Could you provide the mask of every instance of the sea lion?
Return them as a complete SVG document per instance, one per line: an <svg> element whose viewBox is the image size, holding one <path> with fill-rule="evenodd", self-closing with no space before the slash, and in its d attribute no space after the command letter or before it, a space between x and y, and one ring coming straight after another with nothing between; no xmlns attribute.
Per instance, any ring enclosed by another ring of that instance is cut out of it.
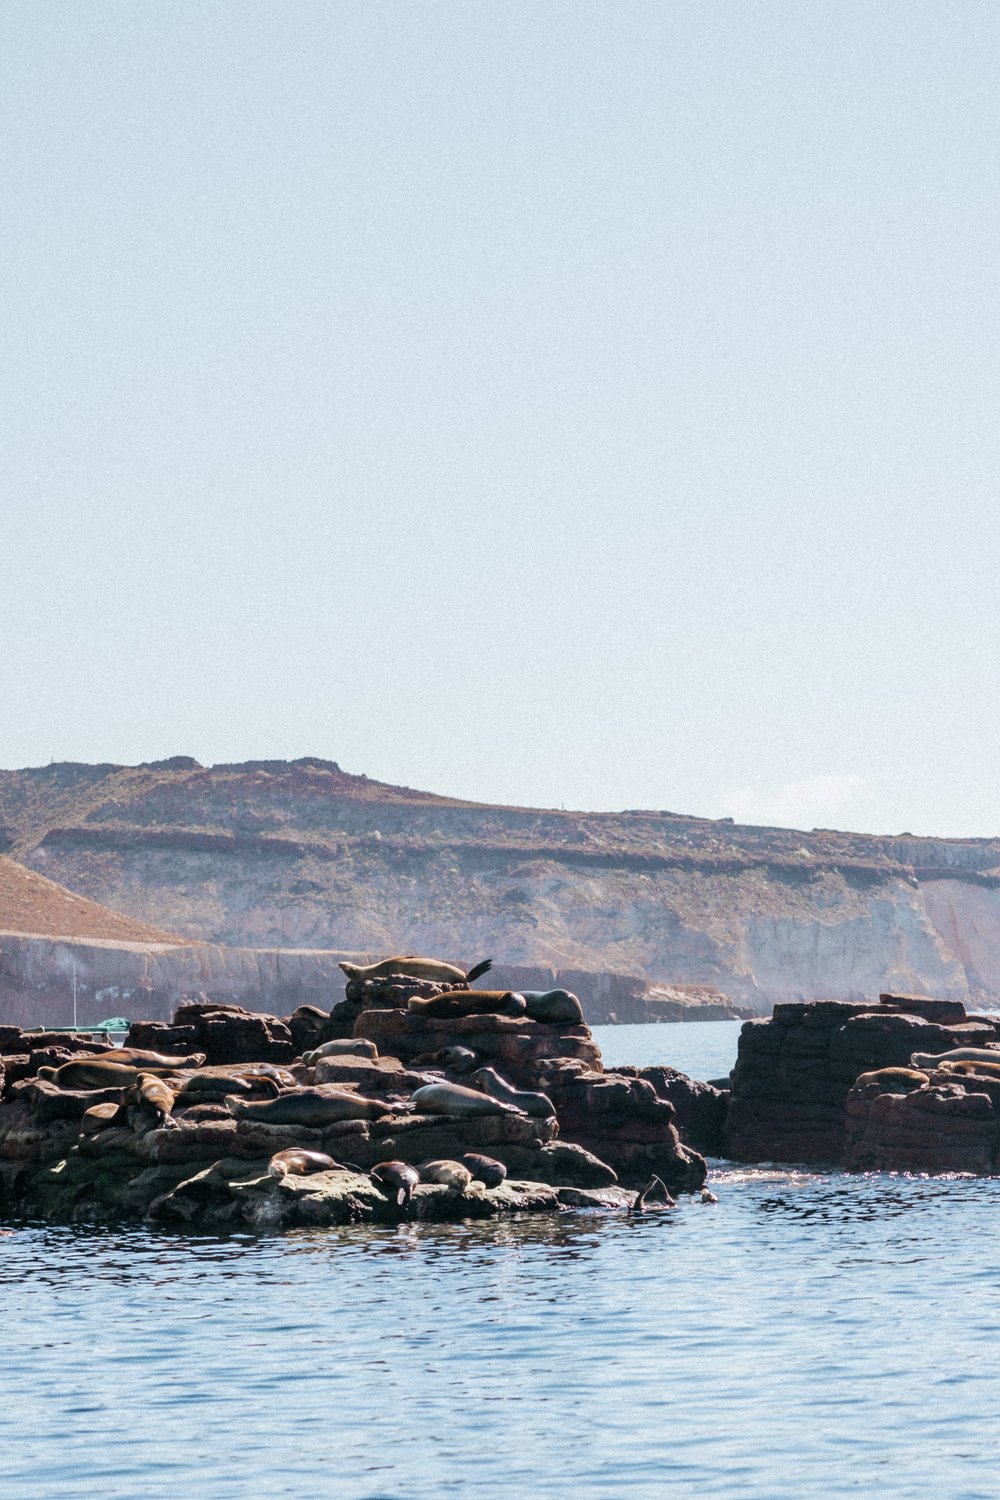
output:
<svg viewBox="0 0 1000 1500"><path fill-rule="evenodd" d="M473 1180L472 1173L461 1162L448 1159L424 1161L417 1168L422 1183L445 1185L463 1195Z"/></svg>
<svg viewBox="0 0 1000 1500"><path fill-rule="evenodd" d="M268 1172L270 1176L280 1179L288 1175L297 1176L329 1171L338 1170L338 1164L328 1155L298 1147L284 1149L274 1154L268 1164Z"/></svg>
<svg viewBox="0 0 1000 1500"><path fill-rule="evenodd" d="M503 1163L495 1159L476 1153L465 1153L458 1160L472 1175L473 1179L482 1182L487 1189L497 1188L507 1177L507 1168Z"/></svg>
<svg viewBox="0 0 1000 1500"><path fill-rule="evenodd" d="M121 1111L121 1105L111 1102L106 1102L92 1106L85 1111L80 1121L80 1133L84 1135L90 1135L106 1128L115 1122Z"/></svg>
<svg viewBox="0 0 1000 1500"><path fill-rule="evenodd" d="M92 1059L85 1060L73 1060L58 1066L43 1066L38 1069L37 1077L55 1083L61 1088L76 1090L115 1088L125 1089L136 1083L140 1074L140 1068Z"/></svg>
<svg viewBox="0 0 1000 1500"><path fill-rule="evenodd" d="M228 1074L215 1074L206 1072L193 1074L185 1078L177 1096L177 1103L182 1105L197 1102L206 1102L211 1099L221 1099L230 1094L249 1096L258 1091L263 1091L266 1097L277 1097L281 1089L274 1079L268 1076Z"/></svg>
<svg viewBox="0 0 1000 1500"><path fill-rule="evenodd" d="M519 1114L524 1112L498 1099L492 1098L479 1091L456 1084L443 1081L438 1083L423 1085L411 1094L410 1102L418 1113L449 1115L457 1117L471 1117L506 1113Z"/></svg>
<svg viewBox="0 0 1000 1500"><path fill-rule="evenodd" d="M887 1067L862 1074L855 1081L854 1088L864 1087L872 1085L878 1086L886 1093L906 1093L913 1092L928 1082L928 1073L911 1068Z"/></svg>
<svg viewBox="0 0 1000 1500"><path fill-rule="evenodd" d="M344 961L338 965L349 980L373 980L404 976L433 982L468 985L492 968L492 959L485 960L466 971L445 962L413 955L391 957L369 966L362 966Z"/></svg>
<svg viewBox="0 0 1000 1500"><path fill-rule="evenodd" d="M1000 1048L985 1048L959 1047L936 1055L914 1053L910 1059L911 1067L921 1069L932 1069L947 1061L957 1061L1000 1062Z"/></svg>
<svg viewBox="0 0 1000 1500"><path fill-rule="evenodd" d="M248 1101L233 1095L226 1096L224 1102L229 1110L237 1119L244 1118L271 1124L295 1124L319 1128L342 1120L375 1118L394 1112L392 1106L346 1091L303 1088L281 1094L278 1098L260 1101Z"/></svg>
<svg viewBox="0 0 1000 1500"><path fill-rule="evenodd" d="M123 1047L92 1054L88 1053L78 1054L76 1060L110 1060L122 1065L142 1067L144 1071L159 1069L174 1071L201 1067L206 1062L206 1053L194 1053L181 1056L173 1056L146 1049Z"/></svg>
<svg viewBox="0 0 1000 1500"><path fill-rule="evenodd" d="M962 1077L976 1077L1000 1079L1000 1053L995 1062L953 1061L946 1061L940 1065L940 1071Z"/></svg>
<svg viewBox="0 0 1000 1500"><path fill-rule="evenodd" d="M413 1062L413 1067L442 1067L454 1072L469 1073L479 1062L479 1054L468 1048L456 1045L444 1048L432 1053L415 1058Z"/></svg>
<svg viewBox="0 0 1000 1500"><path fill-rule="evenodd" d="M413 1166L398 1160L377 1163L371 1170L370 1176L376 1184L390 1199L394 1198L397 1206L404 1208L408 1206L413 1190L420 1182L420 1175Z"/></svg>
<svg viewBox="0 0 1000 1500"><path fill-rule="evenodd" d="M407 1003L407 1010L422 1017L455 1019L475 1015L502 1015L514 1017L526 1014L526 1006L523 997L515 992L505 991L484 991L458 990L432 997L411 996Z"/></svg>
<svg viewBox="0 0 1000 1500"><path fill-rule="evenodd" d="M174 1091L160 1078L142 1071L135 1082L125 1090L122 1103L125 1108L127 1121L133 1129L148 1128L177 1128L177 1122L172 1118L175 1096Z"/></svg>
<svg viewBox="0 0 1000 1500"><path fill-rule="evenodd" d="M376 1044L366 1038L347 1038L329 1041L303 1054L302 1059L303 1064L311 1066L324 1057L333 1056L363 1056L371 1060L377 1060L379 1054Z"/></svg>
<svg viewBox="0 0 1000 1500"><path fill-rule="evenodd" d="M249 1081L268 1079L272 1080L282 1087L294 1088L298 1085L295 1077L288 1069L264 1062L241 1066L240 1076Z"/></svg>
<svg viewBox="0 0 1000 1500"><path fill-rule="evenodd" d="M637 1215L643 1213L651 1203L652 1194L658 1193L662 1200L662 1206L669 1209L676 1206L676 1201L660 1178L654 1175L644 1189L639 1193L628 1211L629 1215Z"/></svg>
<svg viewBox="0 0 1000 1500"><path fill-rule="evenodd" d="M583 1013L581 1003L576 995L564 989L554 989L549 991L520 991L526 1003L526 1011L529 1018L542 1023L564 1023L572 1025L583 1025Z"/></svg>
<svg viewBox="0 0 1000 1500"><path fill-rule="evenodd" d="M492 1067L482 1067L470 1075L470 1081L491 1097L514 1107L533 1118L544 1119L551 1118L557 1113L549 1097L541 1092L517 1090Z"/></svg>

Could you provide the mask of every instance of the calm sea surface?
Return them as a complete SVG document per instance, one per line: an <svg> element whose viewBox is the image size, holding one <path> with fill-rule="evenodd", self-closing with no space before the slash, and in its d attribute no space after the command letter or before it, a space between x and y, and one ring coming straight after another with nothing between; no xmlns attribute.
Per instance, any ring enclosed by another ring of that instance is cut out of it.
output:
<svg viewBox="0 0 1000 1500"><path fill-rule="evenodd" d="M301 1232L289 1236L216 1238L12 1225L1 1239L0 1492L4 1497L133 1500L247 1497L627 1496L837 1497L847 1495L997 1500L1000 1470L994 1447L1000 1349L1000 1183L735 1170L716 1164L716 1207L693 1202L637 1220L584 1213L503 1223ZM602 1028L606 1061L670 1062L705 1078L725 1073L735 1057L736 1024Z"/></svg>

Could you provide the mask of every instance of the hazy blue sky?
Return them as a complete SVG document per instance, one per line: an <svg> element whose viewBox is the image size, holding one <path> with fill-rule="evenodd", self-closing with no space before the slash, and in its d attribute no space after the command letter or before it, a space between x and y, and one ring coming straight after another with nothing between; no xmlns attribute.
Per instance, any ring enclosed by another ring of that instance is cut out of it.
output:
<svg viewBox="0 0 1000 1500"><path fill-rule="evenodd" d="M378 778L490 801L601 808L654 807L755 821L962 834L1000 834L998 271L1000 267L1000 10L991 3L711 3L452 3L119 3L7 0L0 8L3 245L0 765L194 755L204 761L319 754Z"/></svg>

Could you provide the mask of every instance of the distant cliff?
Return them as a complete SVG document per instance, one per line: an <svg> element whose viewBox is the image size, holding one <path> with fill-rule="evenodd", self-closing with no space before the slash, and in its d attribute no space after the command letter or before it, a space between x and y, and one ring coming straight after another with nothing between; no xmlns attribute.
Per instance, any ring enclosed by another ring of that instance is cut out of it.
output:
<svg viewBox="0 0 1000 1500"><path fill-rule="evenodd" d="M0 773L0 847L73 890L140 921L219 945L376 952L422 950L475 958L492 954L507 964L628 975L664 986L712 986L742 1007L764 1012L776 1001L825 996L869 999L882 990L922 992L971 1004L994 1004L1000 989L1000 840L953 840L748 827L654 811L595 814L473 804L370 781L322 760L264 761L206 769L181 757L144 767L62 765Z"/></svg>

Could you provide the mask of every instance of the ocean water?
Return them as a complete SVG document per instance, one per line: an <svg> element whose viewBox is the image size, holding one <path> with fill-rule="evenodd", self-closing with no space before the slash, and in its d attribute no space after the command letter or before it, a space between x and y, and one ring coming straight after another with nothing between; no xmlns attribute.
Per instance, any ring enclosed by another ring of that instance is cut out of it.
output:
<svg viewBox="0 0 1000 1500"><path fill-rule="evenodd" d="M712 1174L718 1205L690 1201L643 1218L578 1213L489 1224L422 1225L221 1238L9 1224L0 1240L1 1495L126 1500L257 1497L615 1496L835 1497L853 1495L995 1500L1000 1480L990 1434L997 1405L1000 1183L741 1169L717 1163ZM626 1028L634 1062L680 1062L702 1077L720 1074L718 1028L732 1023ZM608 1059L619 1042L601 1035Z"/></svg>

